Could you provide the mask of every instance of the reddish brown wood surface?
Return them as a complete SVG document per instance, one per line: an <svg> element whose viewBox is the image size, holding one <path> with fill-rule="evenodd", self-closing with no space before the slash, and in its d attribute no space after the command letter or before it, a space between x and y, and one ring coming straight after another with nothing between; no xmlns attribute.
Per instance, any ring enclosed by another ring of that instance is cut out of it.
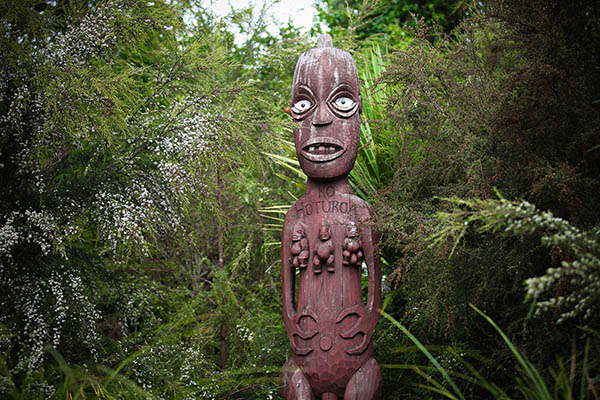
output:
<svg viewBox="0 0 600 400"><path fill-rule="evenodd" d="M356 66L350 54L330 46L330 39L320 37L318 48L309 50L300 57L295 72L290 114L299 127L294 132L297 155L301 166L308 177L306 193L291 207L285 218L282 242L283 318L293 354L281 372L283 396L288 400L303 399L374 399L379 397L381 374L379 366L373 357L372 335L379 317L381 302L381 270L376 250L377 236L371 225L374 216L369 204L352 193L347 178L356 158L359 142L361 101ZM361 279L363 266L368 274L368 296L365 304L362 297Z"/></svg>

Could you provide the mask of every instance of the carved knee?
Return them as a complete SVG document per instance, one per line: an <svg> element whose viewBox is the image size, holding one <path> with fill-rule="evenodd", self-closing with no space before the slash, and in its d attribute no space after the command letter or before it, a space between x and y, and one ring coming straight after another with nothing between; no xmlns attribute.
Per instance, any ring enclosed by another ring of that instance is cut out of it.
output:
<svg viewBox="0 0 600 400"><path fill-rule="evenodd" d="M371 358L352 376L345 390L344 400L374 400L380 398L380 386L382 378L380 366L379 365L374 358Z"/></svg>
<svg viewBox="0 0 600 400"><path fill-rule="evenodd" d="M283 398L286 400L316 400L308 381L292 357L284 365L280 376L281 380Z"/></svg>

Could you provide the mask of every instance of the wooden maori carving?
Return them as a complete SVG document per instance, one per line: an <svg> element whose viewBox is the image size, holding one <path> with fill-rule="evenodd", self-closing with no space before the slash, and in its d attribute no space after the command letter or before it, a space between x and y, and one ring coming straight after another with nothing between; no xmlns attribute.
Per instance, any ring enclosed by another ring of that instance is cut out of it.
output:
<svg viewBox="0 0 600 400"><path fill-rule="evenodd" d="M320 242L318 245L315 256L313 260L314 274L320 274L322 265L326 265L328 271L333 273L335 269L334 262L334 248L331 239L331 230L326 215L321 221L319 228L319 238Z"/></svg>
<svg viewBox="0 0 600 400"><path fill-rule="evenodd" d="M346 237L343 243L343 266L361 266L363 258L362 245L358 232L358 228L354 221L349 221L346 230Z"/></svg>
<svg viewBox="0 0 600 400"><path fill-rule="evenodd" d="M378 320L381 303L381 268L376 252L377 236L370 223L374 216L369 204L352 193L347 177L355 162L359 145L361 101L357 69L350 53L332 47L330 37L322 34L317 48L311 49L300 56L295 72L290 113L297 126L294 132L296 150L301 167L308 177L305 193L287 212L284 224L282 248L283 316L292 351L289 361L285 364L281 375L283 396L286 400L335 399L371 400L379 398L381 379L380 367L373 357L372 335ZM361 279L364 266L368 275L368 295L365 303L362 296Z"/></svg>
<svg viewBox="0 0 600 400"><path fill-rule="evenodd" d="M292 243L290 251L292 256L291 260L291 264L293 267L306 268L308 265L308 260L309 256L308 249L309 249L308 244L306 237L304 224L300 221L298 221L295 226L293 231L292 238Z"/></svg>

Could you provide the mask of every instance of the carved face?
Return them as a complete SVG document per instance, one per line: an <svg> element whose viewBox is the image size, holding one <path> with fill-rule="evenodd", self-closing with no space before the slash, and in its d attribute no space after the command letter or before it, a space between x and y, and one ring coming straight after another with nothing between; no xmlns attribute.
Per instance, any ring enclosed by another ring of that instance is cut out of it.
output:
<svg viewBox="0 0 600 400"><path fill-rule="evenodd" d="M304 235L304 229L302 225L298 224L294 227L294 230L292 235L292 239L293 241L297 241L301 240Z"/></svg>
<svg viewBox="0 0 600 400"><path fill-rule="evenodd" d="M331 235L330 234L330 230L328 225L324 224L321 224L319 228L319 238L321 241L325 241L330 239Z"/></svg>
<svg viewBox="0 0 600 400"><path fill-rule="evenodd" d="M355 223L351 221L347 226L346 229L346 233L347 237L352 238L356 238L358 235L358 228Z"/></svg>
<svg viewBox="0 0 600 400"><path fill-rule="evenodd" d="M360 131L360 114L362 108L357 70L352 56L347 52L331 47L310 49L300 56L295 71L290 113L299 126L294 131L296 151L302 170L311 178L317 180L332 180L348 174L352 168L357 155Z"/></svg>

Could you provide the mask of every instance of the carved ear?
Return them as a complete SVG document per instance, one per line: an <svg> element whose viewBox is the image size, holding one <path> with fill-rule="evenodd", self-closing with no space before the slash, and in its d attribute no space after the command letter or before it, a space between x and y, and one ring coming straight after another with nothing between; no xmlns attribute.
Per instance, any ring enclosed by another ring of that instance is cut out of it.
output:
<svg viewBox="0 0 600 400"><path fill-rule="evenodd" d="M360 115L362 112L362 96L359 95L358 102L358 111Z"/></svg>

